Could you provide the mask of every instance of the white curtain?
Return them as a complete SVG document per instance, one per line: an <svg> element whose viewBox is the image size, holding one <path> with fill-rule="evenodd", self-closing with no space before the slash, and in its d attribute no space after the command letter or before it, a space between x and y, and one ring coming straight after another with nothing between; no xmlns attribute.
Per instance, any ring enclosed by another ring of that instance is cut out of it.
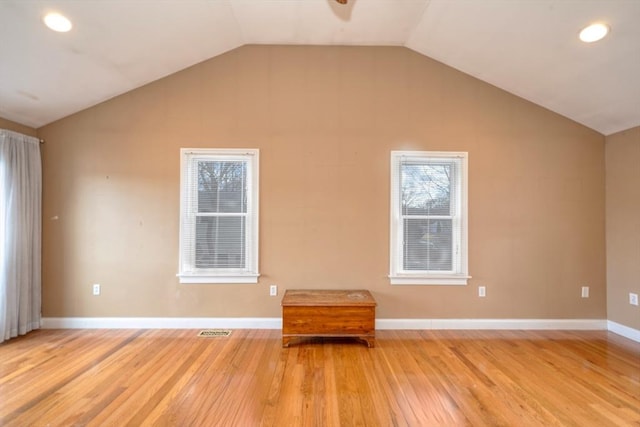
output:
<svg viewBox="0 0 640 427"><path fill-rule="evenodd" d="M42 173L40 151L40 143L38 139L7 130L0 129L0 342L40 327L41 307L41 203Z"/></svg>

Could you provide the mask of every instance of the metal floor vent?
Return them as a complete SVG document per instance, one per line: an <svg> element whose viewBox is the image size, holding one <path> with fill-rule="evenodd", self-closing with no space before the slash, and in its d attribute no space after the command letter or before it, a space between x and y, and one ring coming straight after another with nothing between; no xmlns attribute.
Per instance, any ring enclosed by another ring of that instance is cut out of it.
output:
<svg viewBox="0 0 640 427"><path fill-rule="evenodd" d="M230 336L231 332L231 330L225 329L205 329L207 330L202 330L198 333L197 337L226 337Z"/></svg>

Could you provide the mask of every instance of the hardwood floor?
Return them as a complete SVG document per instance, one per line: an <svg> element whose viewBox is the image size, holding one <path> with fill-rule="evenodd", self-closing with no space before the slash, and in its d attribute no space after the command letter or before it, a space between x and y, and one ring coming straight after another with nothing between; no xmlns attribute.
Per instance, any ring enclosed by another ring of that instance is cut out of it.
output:
<svg viewBox="0 0 640 427"><path fill-rule="evenodd" d="M5 426L364 426L436 426L440 425L505 426L640 426L640 344L604 331L378 331L375 349L350 340L312 340L283 349L280 330L234 330L230 337L202 338L193 330L43 330L0 344L0 425Z"/></svg>

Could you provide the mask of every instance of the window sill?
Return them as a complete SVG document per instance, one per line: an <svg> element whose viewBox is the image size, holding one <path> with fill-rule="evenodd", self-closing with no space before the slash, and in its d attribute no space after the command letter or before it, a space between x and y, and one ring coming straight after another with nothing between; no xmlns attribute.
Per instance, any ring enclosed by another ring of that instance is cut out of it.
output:
<svg viewBox="0 0 640 427"><path fill-rule="evenodd" d="M227 284L250 283L248 284L258 283L259 274L245 275L192 275L178 274L179 282L182 284Z"/></svg>
<svg viewBox="0 0 640 427"><path fill-rule="evenodd" d="M389 276L391 285L467 285L467 281L472 277L470 276L455 275L433 276Z"/></svg>

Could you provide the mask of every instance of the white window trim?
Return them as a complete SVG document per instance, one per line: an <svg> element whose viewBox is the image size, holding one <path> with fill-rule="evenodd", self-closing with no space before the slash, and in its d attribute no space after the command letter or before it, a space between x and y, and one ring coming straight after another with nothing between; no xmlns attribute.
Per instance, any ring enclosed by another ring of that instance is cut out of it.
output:
<svg viewBox="0 0 640 427"><path fill-rule="evenodd" d="M259 149L199 149L181 148L180 212L179 261L179 271L177 275L180 283L195 284L220 284L257 283L260 276L258 272L259 202ZM191 178L188 173L191 155L215 158L215 160L241 160L248 161L247 172L250 184L248 188L247 197L251 211L247 216L247 240L250 244L244 246L247 252L246 259L247 269L223 269L192 271L184 271L183 267L189 262L185 258L186 254L185 245L185 233L189 233L184 224L184 218L188 207L191 203L192 194L185 194L189 185Z"/></svg>
<svg viewBox="0 0 640 427"><path fill-rule="evenodd" d="M468 273L468 152L439 152L417 151L391 151L391 157L390 190L391 194L390 203L390 272L389 277L391 285L466 285L470 277ZM462 226L459 238L460 256L456 259L457 267L451 274L433 274L422 272L408 272L402 270L402 222L400 206L400 198L399 183L395 180L399 175L400 160L407 157L417 159L432 158L440 158L447 159L456 158L460 159L460 179L459 183L460 193L459 198Z"/></svg>

